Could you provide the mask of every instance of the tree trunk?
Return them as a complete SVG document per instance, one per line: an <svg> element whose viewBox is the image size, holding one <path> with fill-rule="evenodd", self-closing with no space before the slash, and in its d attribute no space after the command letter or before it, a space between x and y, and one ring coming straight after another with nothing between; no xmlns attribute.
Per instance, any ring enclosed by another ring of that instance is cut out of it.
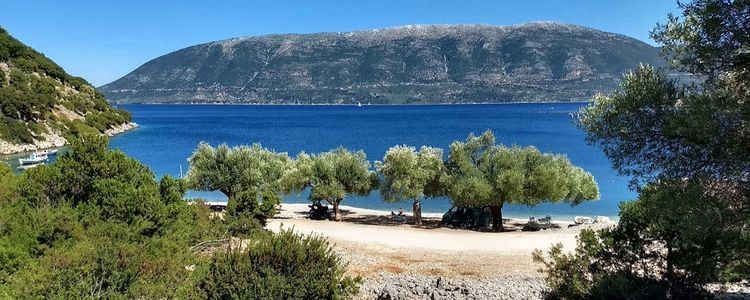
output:
<svg viewBox="0 0 750 300"><path fill-rule="evenodd" d="M502 223L502 206L490 206L491 214L492 212L493 222L493 227L492 227L494 232L500 232L504 231L504 229Z"/></svg>
<svg viewBox="0 0 750 300"><path fill-rule="evenodd" d="M339 210L339 205L340 201L334 201L332 202L334 213L334 219L335 221L339 221L341 220Z"/></svg>
<svg viewBox="0 0 750 300"><path fill-rule="evenodd" d="M422 225L421 210L421 204L419 200L420 199L414 199L413 206L413 214L415 221L415 225L420 226Z"/></svg>

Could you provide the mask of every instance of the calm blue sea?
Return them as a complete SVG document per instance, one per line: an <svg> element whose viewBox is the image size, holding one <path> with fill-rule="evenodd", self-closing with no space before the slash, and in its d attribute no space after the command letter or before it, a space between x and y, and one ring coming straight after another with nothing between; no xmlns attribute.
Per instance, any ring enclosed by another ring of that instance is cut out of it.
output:
<svg viewBox="0 0 750 300"><path fill-rule="evenodd" d="M320 152L341 146L364 150L371 161L381 159L386 150L393 145L404 144L418 147L424 145L446 148L453 140L464 140L469 132L481 133L487 129L494 131L499 143L524 146L533 145L543 151L565 154L576 164L593 173L600 186L602 199L572 207L565 204L544 204L533 207L506 205L504 212L507 217L524 217L551 215L558 218L569 218L575 215L596 215L617 216L619 202L633 199L636 195L627 188L627 178L618 176L600 149L585 144L584 133L574 126L572 114L585 104L579 103L549 104L447 105L382 106L262 106L236 105L126 105L120 106L130 111L140 128L111 139L111 147L119 149L150 166L159 177L164 174L179 175L180 165L187 172L187 159L200 141L205 141L213 145L224 143L231 145L259 143L266 147L296 155L299 151ZM378 193L374 192L368 197L348 197L342 204L375 209L396 210L402 206L409 211L410 203L385 203L380 200ZM423 202L424 212L443 212L450 208L449 199L428 199ZM189 197L201 197L216 201L226 200L220 193L190 192ZM286 197L285 202L307 203L305 194Z"/></svg>

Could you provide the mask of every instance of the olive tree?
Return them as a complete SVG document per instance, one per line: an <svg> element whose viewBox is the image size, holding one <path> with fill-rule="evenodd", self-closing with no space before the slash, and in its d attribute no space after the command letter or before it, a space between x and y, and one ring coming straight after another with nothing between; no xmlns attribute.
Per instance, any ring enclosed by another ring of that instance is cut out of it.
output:
<svg viewBox="0 0 750 300"><path fill-rule="evenodd" d="M206 191L220 191L231 200L237 193L248 190L281 192L286 189L283 183L285 175L289 172L293 165L292 159L285 153L278 153L263 147L258 143L251 146L239 146L230 148L225 143L215 148L206 143L200 143L197 148L189 159L189 169L187 175L187 181L192 189Z"/></svg>
<svg viewBox="0 0 750 300"><path fill-rule="evenodd" d="M301 153L297 159L294 170L287 181L294 189L299 190L310 187L310 201L326 201L334 207L334 220L340 220L339 205L344 200L345 196L351 194L363 196L369 194L371 190L377 186L377 178L374 173L370 171L370 164L363 151L353 152L344 148L338 148L327 152L311 155Z"/></svg>
<svg viewBox="0 0 750 300"><path fill-rule="evenodd" d="M575 205L587 200L597 199L599 195L598 187L591 174L571 164L567 158L560 155L544 154L532 147L507 147L495 144L495 137L489 130L480 136L469 135L466 142L455 142L451 145L447 165L448 170L447 191L454 204L461 207L474 206L486 206L490 208L493 218L493 230L502 232L502 207L506 202L531 206L544 202L567 202Z"/></svg>
<svg viewBox="0 0 750 300"><path fill-rule="evenodd" d="M402 146L394 146L387 151L382 162L376 162L376 168L382 179L380 186L380 194L385 201L390 202L409 200L413 202L413 213L416 225L421 225L421 206L420 199L431 196L437 196L441 194L441 185L440 180L445 170L443 159L443 149L428 147L423 146L418 152L414 147Z"/></svg>

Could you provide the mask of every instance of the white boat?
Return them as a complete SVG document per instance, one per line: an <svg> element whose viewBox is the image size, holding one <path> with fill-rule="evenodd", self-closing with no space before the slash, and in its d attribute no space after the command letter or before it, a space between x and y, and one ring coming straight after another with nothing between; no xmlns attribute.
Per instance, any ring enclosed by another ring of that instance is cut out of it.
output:
<svg viewBox="0 0 750 300"><path fill-rule="evenodd" d="M41 154L48 156L53 156L57 154L58 153L58 149L49 149L38 152L38 153Z"/></svg>
<svg viewBox="0 0 750 300"><path fill-rule="evenodd" d="M359 107L363 107L362 106L361 102L358 102L357 106Z"/></svg>
<svg viewBox="0 0 750 300"><path fill-rule="evenodd" d="M47 155L35 152L28 157L26 158L19 158L19 164L22 165L30 165L39 164L44 162L48 159Z"/></svg>
<svg viewBox="0 0 750 300"><path fill-rule="evenodd" d="M44 162L41 163L25 165L21 165L17 168L20 170L26 170L37 167L37 166L44 165Z"/></svg>

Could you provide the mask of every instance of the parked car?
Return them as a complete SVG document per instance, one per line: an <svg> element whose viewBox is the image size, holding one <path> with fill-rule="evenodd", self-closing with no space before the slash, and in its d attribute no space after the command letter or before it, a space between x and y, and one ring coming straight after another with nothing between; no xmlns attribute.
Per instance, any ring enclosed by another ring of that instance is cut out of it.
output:
<svg viewBox="0 0 750 300"><path fill-rule="evenodd" d="M309 219L316 220L331 220L332 216L327 205L322 205L319 201L309 205L310 209L309 214Z"/></svg>
<svg viewBox="0 0 750 300"><path fill-rule="evenodd" d="M460 207L452 206L443 216L442 221L442 225L457 228L466 228L470 229L487 227L492 221L492 215L488 208L484 207Z"/></svg>

